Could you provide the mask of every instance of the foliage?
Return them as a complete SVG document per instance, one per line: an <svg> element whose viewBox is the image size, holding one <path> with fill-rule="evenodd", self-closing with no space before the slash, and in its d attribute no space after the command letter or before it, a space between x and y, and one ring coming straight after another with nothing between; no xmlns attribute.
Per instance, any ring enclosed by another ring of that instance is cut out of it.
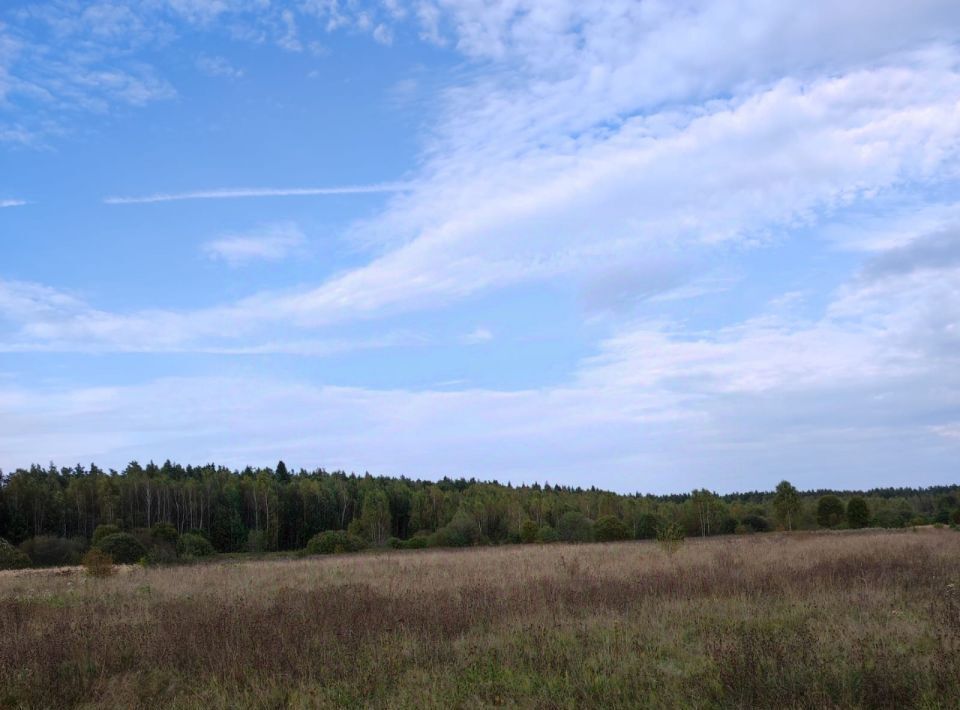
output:
<svg viewBox="0 0 960 710"><path fill-rule="evenodd" d="M147 554L147 549L136 537L128 533L116 533L101 539L97 547L110 556L116 564L132 564L137 562Z"/></svg>
<svg viewBox="0 0 960 710"><path fill-rule="evenodd" d="M91 541L91 545L97 546L102 539L108 536L122 532L122 531L118 526L111 524L101 524L96 527L92 535Z"/></svg>
<svg viewBox="0 0 960 710"><path fill-rule="evenodd" d="M83 539L69 539L43 535L25 540L20 546L20 550L29 557L34 566L58 566L75 565L79 563L86 546Z"/></svg>
<svg viewBox="0 0 960 710"><path fill-rule="evenodd" d="M539 529L535 521L528 519L524 520L520 528L520 540L524 543L532 543L536 542Z"/></svg>
<svg viewBox="0 0 960 710"><path fill-rule="evenodd" d="M638 539L654 539L657 535L657 531L662 524L661 518L651 513L643 513L637 518L635 537Z"/></svg>
<svg viewBox="0 0 960 710"><path fill-rule="evenodd" d="M203 536L193 533L186 533L179 538L177 551L181 556L190 558L203 557L213 555L215 551L211 543Z"/></svg>
<svg viewBox="0 0 960 710"><path fill-rule="evenodd" d="M588 542L593 540L593 522L579 511L568 511L561 516L557 526L557 532L561 540L567 542Z"/></svg>
<svg viewBox="0 0 960 710"><path fill-rule="evenodd" d="M0 537L0 570L5 570L26 568L30 566L30 558L6 540Z"/></svg>
<svg viewBox="0 0 960 710"><path fill-rule="evenodd" d="M263 553L266 549L266 541L264 532L260 530L250 530L247 536L247 540L246 545L247 551L256 554Z"/></svg>
<svg viewBox="0 0 960 710"><path fill-rule="evenodd" d="M816 515L818 526L825 528L833 528L846 520L846 510L842 500L839 497L832 495L821 496L817 503L817 510Z"/></svg>
<svg viewBox="0 0 960 710"><path fill-rule="evenodd" d="M363 539L344 530L333 530L320 533L309 540L306 548L309 554L328 554L354 552L360 551L366 547L366 543Z"/></svg>
<svg viewBox="0 0 960 710"><path fill-rule="evenodd" d="M100 578L111 576L115 571L112 557L98 547L94 547L86 552L82 559L82 563L88 576Z"/></svg>
<svg viewBox="0 0 960 710"><path fill-rule="evenodd" d="M744 527L750 532L766 532L770 530L770 522L764 517L755 513L744 516L741 522Z"/></svg>
<svg viewBox="0 0 960 710"><path fill-rule="evenodd" d="M180 537L175 527L168 523L157 523L150 530L150 536L153 542L164 543L176 547Z"/></svg>
<svg viewBox="0 0 960 710"><path fill-rule="evenodd" d="M861 497L854 497L849 500L846 512L848 524L850 528L862 528L868 526L870 519L870 511L867 502Z"/></svg>
<svg viewBox="0 0 960 710"><path fill-rule="evenodd" d="M560 536L554 528L548 525L544 525L538 530L537 537L537 542L542 543L552 543L560 541Z"/></svg>
<svg viewBox="0 0 960 710"><path fill-rule="evenodd" d="M777 517L783 526L788 530L792 530L801 510L801 501L799 493L795 487L785 479L777 485L773 501L773 506Z"/></svg>
<svg viewBox="0 0 960 710"><path fill-rule="evenodd" d="M630 532L626 525L620 520L614 516L609 515L599 517L593 527L594 539L599 542L603 542L625 540L630 538Z"/></svg>
<svg viewBox="0 0 960 710"><path fill-rule="evenodd" d="M667 554L672 556L679 550L683 543L685 538L685 534L683 528L679 523L673 522L664 522L657 531L657 541L660 546Z"/></svg>

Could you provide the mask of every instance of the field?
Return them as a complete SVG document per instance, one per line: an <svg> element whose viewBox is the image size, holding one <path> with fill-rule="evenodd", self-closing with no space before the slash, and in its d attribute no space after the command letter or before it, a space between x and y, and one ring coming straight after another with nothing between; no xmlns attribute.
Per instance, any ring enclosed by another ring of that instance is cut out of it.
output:
<svg viewBox="0 0 960 710"><path fill-rule="evenodd" d="M75 571L0 573L0 707L477 707L496 705L531 707L957 707L960 696L960 534L949 529L919 531L756 535L688 541L672 554L651 543L515 546L454 551L388 552L335 557L221 562L181 567L132 568L102 580Z"/></svg>

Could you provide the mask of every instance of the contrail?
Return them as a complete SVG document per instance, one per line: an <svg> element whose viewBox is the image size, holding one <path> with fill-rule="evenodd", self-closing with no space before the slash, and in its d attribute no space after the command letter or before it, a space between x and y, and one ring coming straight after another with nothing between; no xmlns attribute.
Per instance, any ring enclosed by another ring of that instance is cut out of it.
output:
<svg viewBox="0 0 960 710"><path fill-rule="evenodd" d="M0 201L0 208L4 208L20 206L28 204L27 201L18 199L4 199Z"/></svg>
<svg viewBox="0 0 960 710"><path fill-rule="evenodd" d="M402 192L412 189L412 185L405 183L382 183L378 184L317 188L225 188L177 193L160 193L143 196L112 196L104 198L104 204L138 204L201 199L226 199L268 197L302 196Z"/></svg>

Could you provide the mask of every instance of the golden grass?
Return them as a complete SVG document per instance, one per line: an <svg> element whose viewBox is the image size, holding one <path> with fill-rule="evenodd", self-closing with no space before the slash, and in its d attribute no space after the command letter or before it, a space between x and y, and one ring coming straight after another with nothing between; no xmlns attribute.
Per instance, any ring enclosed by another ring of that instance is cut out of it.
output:
<svg viewBox="0 0 960 710"><path fill-rule="evenodd" d="M535 546L372 553L337 557L229 562L165 568L126 567L123 574L98 580L70 571L0 574L0 706L272 707L365 706L384 707L482 707L499 704L526 707L956 707L960 691L960 533L933 529L925 531L764 535L689 541L672 557L652 543Z"/></svg>

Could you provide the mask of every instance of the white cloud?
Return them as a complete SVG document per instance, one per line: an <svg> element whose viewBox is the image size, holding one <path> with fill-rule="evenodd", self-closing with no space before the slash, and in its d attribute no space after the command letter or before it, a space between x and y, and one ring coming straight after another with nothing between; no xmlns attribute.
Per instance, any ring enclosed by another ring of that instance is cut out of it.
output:
<svg viewBox="0 0 960 710"><path fill-rule="evenodd" d="M462 342L468 345L473 345L482 344L491 341L494 337L492 331L485 327L479 326L461 338Z"/></svg>
<svg viewBox="0 0 960 710"><path fill-rule="evenodd" d="M294 254L303 247L306 241L304 234L295 223L283 223L268 226L249 234L224 236L203 245L203 251L210 258L224 261L234 267L254 261L280 261Z"/></svg>
<svg viewBox="0 0 960 710"><path fill-rule="evenodd" d="M28 203L27 201L18 199L0 199L0 208L6 208L27 205Z"/></svg>
<svg viewBox="0 0 960 710"><path fill-rule="evenodd" d="M196 64L198 69L205 74L212 77L217 77L235 80L243 77L244 73L243 71L235 67L224 57L203 55L197 59Z"/></svg>
<svg viewBox="0 0 960 710"><path fill-rule="evenodd" d="M409 185L402 183L376 183L378 184L326 187L262 188L221 188L174 193L158 193L142 196L110 196L103 199L104 204L140 204L203 199L230 199L268 197L311 196L402 192L411 189Z"/></svg>

